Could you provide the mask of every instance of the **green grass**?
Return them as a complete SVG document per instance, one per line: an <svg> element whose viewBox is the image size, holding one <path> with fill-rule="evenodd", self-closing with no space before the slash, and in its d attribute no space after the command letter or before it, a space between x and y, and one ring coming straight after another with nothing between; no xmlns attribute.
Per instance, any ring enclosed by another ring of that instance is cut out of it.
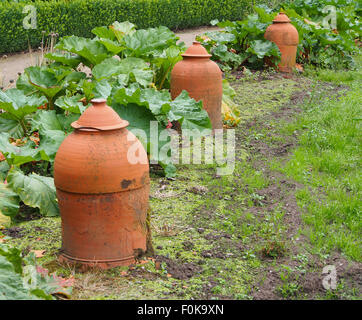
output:
<svg viewBox="0 0 362 320"><path fill-rule="evenodd" d="M330 69L319 69L313 68L306 66L306 76L315 78L321 81L324 81L338 83L347 83L357 82L362 80L362 74L361 70L362 60L362 54L355 57L356 66L356 70L338 70L338 71Z"/></svg>
<svg viewBox="0 0 362 320"><path fill-rule="evenodd" d="M357 80L351 83L351 90L339 98L333 97L325 98L322 103L311 102L305 105L305 110L302 116L286 130L298 130L302 133L299 141L300 145L286 164L279 166L283 172L306 187L296 193L299 206L304 209L304 221L311 227L306 229L306 233L317 251L330 252L337 249L350 258L357 261L362 261L361 238L362 232L361 193L361 118L362 120L361 105L362 98L361 81ZM340 79L344 72L335 72L334 79Z"/></svg>

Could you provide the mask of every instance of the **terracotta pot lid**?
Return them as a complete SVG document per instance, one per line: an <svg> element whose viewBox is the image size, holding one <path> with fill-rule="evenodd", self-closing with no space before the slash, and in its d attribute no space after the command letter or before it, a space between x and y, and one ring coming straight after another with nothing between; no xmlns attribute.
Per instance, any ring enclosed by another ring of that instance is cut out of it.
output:
<svg viewBox="0 0 362 320"><path fill-rule="evenodd" d="M118 114L110 107L106 103L106 99L91 99L92 106L86 109L79 119L71 124L72 127L79 130L83 129L86 130L97 130L101 131L114 130L124 128L128 126L129 122L120 118Z"/></svg>
<svg viewBox="0 0 362 320"><path fill-rule="evenodd" d="M194 41L192 45L192 46L189 47L184 54L182 54L183 57L187 57L204 58L210 58L212 55L208 53L206 49L197 41Z"/></svg>
<svg viewBox="0 0 362 320"><path fill-rule="evenodd" d="M291 21L285 13L281 12L274 18L273 23L290 23Z"/></svg>

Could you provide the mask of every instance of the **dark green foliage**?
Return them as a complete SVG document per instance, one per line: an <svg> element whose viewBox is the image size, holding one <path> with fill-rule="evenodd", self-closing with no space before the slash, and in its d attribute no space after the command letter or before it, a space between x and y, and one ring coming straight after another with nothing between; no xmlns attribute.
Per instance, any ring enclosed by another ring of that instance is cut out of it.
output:
<svg viewBox="0 0 362 320"><path fill-rule="evenodd" d="M49 275L47 270L37 266L34 253L31 253L24 257L21 251L17 248L0 243L0 300L55 300L52 294L62 294L69 297L72 288L64 288L59 278L53 275Z"/></svg>
<svg viewBox="0 0 362 320"><path fill-rule="evenodd" d="M297 30L299 35L297 63L309 64L325 68L344 68L353 69L355 65L353 57L359 52L358 44L362 33L360 20L361 6L354 0L307 0L297 0L283 2L273 9L263 4L253 7L256 14L248 15L246 19L241 21L223 21L213 20L210 24L216 24L224 30L208 32L197 38L207 49L213 55L212 59L218 62L223 70L237 69L243 65L254 68L263 67L264 61L275 66L280 55L278 48L263 37L267 28L272 22L279 10L286 13ZM335 12L335 20L331 19Z"/></svg>
<svg viewBox="0 0 362 320"><path fill-rule="evenodd" d="M281 9L291 18L293 24L298 30L300 41L298 49L298 62L312 64L320 67L329 68L346 68L350 69L355 67L355 63L353 57L359 50L356 44L361 37L362 31L360 19L361 13L361 6L360 1L348 0L306 0L308 1L297 0L290 2L290 1L280 4ZM326 18L335 10L336 21L334 26L333 19Z"/></svg>
<svg viewBox="0 0 362 320"><path fill-rule="evenodd" d="M269 59L270 62L275 65L280 61L281 54L276 44L264 38L265 29L272 23L273 18L276 14L269 14L263 9L255 7L257 14L248 15L246 19L241 21L226 21L220 22L217 20L210 21L224 30L207 32L202 36L196 37L212 55L212 59L216 61L224 71L241 68L239 67L243 65L255 68L260 68L264 66L265 59Z"/></svg>
<svg viewBox="0 0 362 320"><path fill-rule="evenodd" d="M251 8L252 0L119 0L74 0L44 1L36 0L23 2L0 2L0 53L21 51L27 49L29 43L34 49L41 43L43 30L46 35L51 32L57 32L60 36L73 35L87 37L92 37L91 29L99 26L110 25L115 21L130 21L140 28L156 27L162 25L174 29L181 29L206 25L213 19L226 20L235 20L243 18L246 12ZM22 13L23 9L28 3L35 6L37 10L37 28L33 30L27 30L23 28L23 19L28 15Z"/></svg>

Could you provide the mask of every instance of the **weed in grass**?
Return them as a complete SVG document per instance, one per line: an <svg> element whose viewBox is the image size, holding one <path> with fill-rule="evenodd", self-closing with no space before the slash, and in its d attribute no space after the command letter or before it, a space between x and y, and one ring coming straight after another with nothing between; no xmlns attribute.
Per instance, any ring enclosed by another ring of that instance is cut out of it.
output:
<svg viewBox="0 0 362 320"><path fill-rule="evenodd" d="M281 268L282 269L279 274L282 284L276 288L277 292L283 297L287 299L293 298L297 296L301 288L299 284L297 283L299 276L297 275L295 276L292 268L288 266L282 265Z"/></svg>
<svg viewBox="0 0 362 320"><path fill-rule="evenodd" d="M265 246L261 249L261 252L264 257L271 258L278 258L284 256L284 255L286 251L285 244L282 242L281 242L274 240L275 241L270 241L266 242Z"/></svg>

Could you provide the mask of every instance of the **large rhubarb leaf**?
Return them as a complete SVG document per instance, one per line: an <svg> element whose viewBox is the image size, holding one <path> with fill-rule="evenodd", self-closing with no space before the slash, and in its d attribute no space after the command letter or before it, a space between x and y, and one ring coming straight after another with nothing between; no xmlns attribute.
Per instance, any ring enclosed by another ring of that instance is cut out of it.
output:
<svg viewBox="0 0 362 320"><path fill-rule="evenodd" d="M78 86L78 90L80 90L83 92L86 102L90 102L91 99L96 98L102 98L107 99L110 94L111 94L112 88L111 84L109 83L107 79L105 79L98 81L94 80L92 81L88 79L87 80L81 81Z"/></svg>
<svg viewBox="0 0 362 320"><path fill-rule="evenodd" d="M92 33L94 34L101 39L107 39L112 41L117 39L113 31L105 26L100 26L102 27L97 27L93 29L92 28Z"/></svg>
<svg viewBox="0 0 362 320"><path fill-rule="evenodd" d="M10 117L6 114L8 113L1 113L0 116L0 132L5 132L9 133L10 136L14 138L22 138L24 134L23 129L18 121L10 119L9 120Z"/></svg>
<svg viewBox="0 0 362 320"><path fill-rule="evenodd" d="M139 30L130 35L126 35L123 39L124 43L127 48L126 52L127 56L139 57L146 58L150 56L159 55L167 48L172 45L175 45L178 39L176 35L166 27L162 26L156 28L143 29Z"/></svg>
<svg viewBox="0 0 362 320"><path fill-rule="evenodd" d="M112 97L113 101L115 101L119 104L124 105L132 104L136 104L140 106L146 106L152 113L156 118L161 119L160 116L166 116L171 109L171 104L172 102L170 94L167 90L158 91L152 88L143 89L137 88L120 88ZM162 120L166 120L163 117Z"/></svg>
<svg viewBox="0 0 362 320"><path fill-rule="evenodd" d="M17 194L8 187L9 186L1 182L0 183L0 213L6 216L10 216L11 217L15 216L17 214L19 210L19 205L20 199Z"/></svg>
<svg viewBox="0 0 362 320"><path fill-rule="evenodd" d="M110 52L114 55L116 55L123 51L125 48L117 42L109 39L98 39L100 40L96 40L100 43Z"/></svg>
<svg viewBox="0 0 362 320"><path fill-rule="evenodd" d="M17 168L12 168L9 173L7 179L9 187L16 193L18 194L21 200L27 205L34 208L39 208L40 213L45 216L55 216L59 215L59 210L56 197L56 190L54 184L54 179L49 177L40 176L34 173L28 175L24 175L22 171Z"/></svg>
<svg viewBox="0 0 362 320"><path fill-rule="evenodd" d="M52 60L56 62L58 62L64 65L69 66L74 69L81 63L81 58L77 55L67 52L65 53L55 52L53 53L49 53L45 55L45 57Z"/></svg>
<svg viewBox="0 0 362 320"><path fill-rule="evenodd" d="M38 111L34 118L32 120L32 128L39 131L40 141L39 145L37 149L39 152L44 151L42 152L48 156L48 158L44 160L53 161L61 143L62 143L65 138L67 133L73 130L70 126L70 123L76 120L80 116L76 114L65 116L67 115L58 114L53 110L49 111Z"/></svg>
<svg viewBox="0 0 362 320"><path fill-rule="evenodd" d="M165 87L169 88L170 84L169 83L169 79L170 73L175 64L182 59L181 52L182 54L182 48L176 45L172 45L166 49L157 57L152 61L153 66L154 70L155 68L156 78L155 82L158 89L161 89Z"/></svg>
<svg viewBox="0 0 362 320"><path fill-rule="evenodd" d="M109 29L112 30L118 41L121 42L124 36L127 35L131 35L136 32L135 25L132 23L128 21L121 22L115 21L113 24Z"/></svg>
<svg viewBox="0 0 362 320"><path fill-rule="evenodd" d="M250 46L247 50L247 52L250 52L254 54L260 59L264 58L266 56L273 56L280 57L281 55L279 50L276 44L267 40L255 40L250 42Z"/></svg>
<svg viewBox="0 0 362 320"><path fill-rule="evenodd" d="M93 68L92 73L95 79L98 80L107 79L113 76L118 76L119 82L126 86L130 83L135 82L139 84L144 87L148 86L152 82L153 74L146 62L142 59L130 57L122 60L111 58L105 60Z"/></svg>
<svg viewBox="0 0 362 320"><path fill-rule="evenodd" d="M36 111L38 107L42 105L47 101L45 97L38 97L33 95L31 96L26 95L23 91L15 88L4 91L0 91L0 109L5 110L8 114L5 118L17 121L22 120L25 116L32 113Z"/></svg>
<svg viewBox="0 0 362 320"><path fill-rule="evenodd" d="M51 69L44 67L39 67L30 67L25 70L25 74L28 76L29 82L32 86L40 92L44 94L48 99L52 99L54 97L63 89L64 85L64 77L70 73L70 70L66 72L61 72L56 73Z"/></svg>
<svg viewBox="0 0 362 320"><path fill-rule="evenodd" d="M84 97L83 96L79 94L71 97L63 96L59 97L55 102L55 106L56 105L62 109L69 112L78 114L82 114L88 106L84 106L83 102L80 100Z"/></svg>
<svg viewBox="0 0 362 320"><path fill-rule="evenodd" d="M8 261L5 256L0 255L0 300L27 300L36 299L36 297L31 295L24 287L22 278L20 274L15 272L14 268L11 262Z"/></svg>
<svg viewBox="0 0 362 320"><path fill-rule="evenodd" d="M33 252L24 257L21 250L4 244L0 244L0 300L37 300L41 299L52 300L56 299L51 295L60 294L69 298L72 290L72 286L74 282L73 278L68 279L64 279L54 274L49 275L48 270L37 265L35 256Z"/></svg>
<svg viewBox="0 0 362 320"><path fill-rule="evenodd" d="M8 133L2 132L0 135L0 150L7 160L8 164L20 166L21 165L29 162L43 160L47 160L48 157L40 150L33 148L33 145L31 141L27 141L23 146L17 146L10 143L9 140L10 137Z"/></svg>
<svg viewBox="0 0 362 320"><path fill-rule="evenodd" d="M55 47L57 49L67 51L76 54L81 57L82 62L87 66L92 68L94 66L100 63L104 60L110 56L110 52L106 48L105 46L94 39L89 39L80 37L74 36L68 36L61 38Z"/></svg>
<svg viewBox="0 0 362 320"><path fill-rule="evenodd" d="M187 129L191 130L193 129L197 129L201 132L205 129L212 129L211 122L206 111L202 107L202 101L197 102L189 97L188 93L184 90L171 104L172 108L168 114L168 119L171 121L176 121L180 122L182 129Z"/></svg>
<svg viewBox="0 0 362 320"><path fill-rule="evenodd" d="M107 48L107 50L111 52L115 55L121 53L125 48L122 42L123 37L128 34L133 34L135 31L135 25L127 21L120 23L116 21L113 25L108 28L104 26L95 28L91 31L99 38L98 41Z"/></svg>

